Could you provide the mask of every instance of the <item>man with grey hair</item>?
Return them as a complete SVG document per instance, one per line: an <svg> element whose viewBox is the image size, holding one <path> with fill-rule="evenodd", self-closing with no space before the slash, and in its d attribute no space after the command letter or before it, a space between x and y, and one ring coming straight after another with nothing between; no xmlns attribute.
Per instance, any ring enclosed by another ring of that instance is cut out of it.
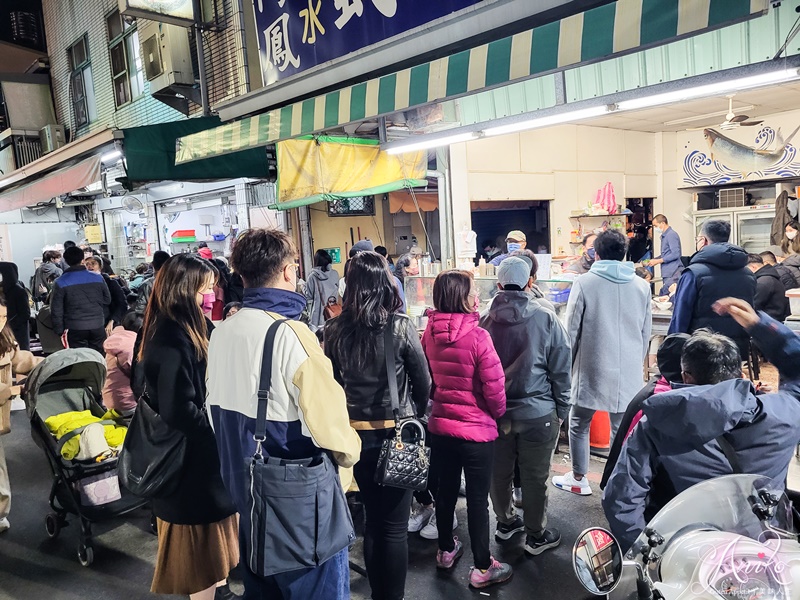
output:
<svg viewBox="0 0 800 600"><path fill-rule="evenodd" d="M528 554L537 555L560 544L561 536L557 529L547 527L548 481L552 456L561 423L569 414L570 378L570 347L566 332L553 311L543 307L531 292L531 265L520 257L508 257L500 263L497 273L499 291L481 320L481 326L489 332L504 369L507 404L506 414L498 421L499 436L495 444L492 485L490 494L497 519L496 540L505 541L524 530L526 534L524 549ZM517 459L520 467L524 521L516 514L512 505L512 483Z"/></svg>
<svg viewBox="0 0 800 600"><path fill-rule="evenodd" d="M743 358L749 355L749 336L731 317L714 313L712 308L715 302L724 297L738 298L752 306L757 286L755 276L747 267L747 253L743 248L729 243L731 223L721 220L710 219L704 222L696 239L697 251L691 258L679 281L674 300L674 310L668 333L691 333L702 328L708 328L731 338L736 342Z"/></svg>

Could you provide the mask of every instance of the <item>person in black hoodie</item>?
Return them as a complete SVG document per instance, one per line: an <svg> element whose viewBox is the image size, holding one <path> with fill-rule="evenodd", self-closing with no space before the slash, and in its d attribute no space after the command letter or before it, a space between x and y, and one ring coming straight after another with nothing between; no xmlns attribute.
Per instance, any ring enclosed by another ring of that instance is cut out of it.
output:
<svg viewBox="0 0 800 600"><path fill-rule="evenodd" d="M763 259L764 264L773 266L786 290L794 289L800 287L800 283L796 280L791 270L782 264L778 263L775 255L772 251L766 250L758 255Z"/></svg>
<svg viewBox="0 0 800 600"><path fill-rule="evenodd" d="M0 287L8 312L8 324L14 335L21 350L30 350L30 343L29 322L31 314L29 296L27 290L19 280L18 267L14 262L0 262L0 276L2 276L2 283Z"/></svg>
<svg viewBox="0 0 800 600"><path fill-rule="evenodd" d="M749 334L729 316L716 314L712 307L720 298L729 297L740 299L752 305L755 297L756 280L752 272L747 267L747 251L730 243L731 223L720 220L706 220L696 240L697 251L691 258L679 281L674 300L674 310L668 333L692 333L701 328L707 328L733 339L739 348L742 356L749 356Z"/></svg>
<svg viewBox="0 0 800 600"><path fill-rule="evenodd" d="M777 270L773 266L765 264L764 259L759 254L748 254L748 267L755 274L757 287L754 299L754 308L758 311L762 311L777 321L782 322L790 312L790 306L789 299L785 296L786 289Z"/></svg>

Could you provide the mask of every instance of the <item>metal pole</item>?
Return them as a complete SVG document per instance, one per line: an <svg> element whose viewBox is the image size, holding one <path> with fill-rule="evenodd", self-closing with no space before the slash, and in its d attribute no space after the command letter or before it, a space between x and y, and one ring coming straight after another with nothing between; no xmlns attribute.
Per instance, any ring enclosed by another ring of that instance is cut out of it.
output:
<svg viewBox="0 0 800 600"><path fill-rule="evenodd" d="M203 116L210 116L211 114L208 90L208 86L202 32L202 12L200 0L193 0L193 5L195 16L194 28L195 30L196 51L198 64L198 70L200 85L202 108Z"/></svg>

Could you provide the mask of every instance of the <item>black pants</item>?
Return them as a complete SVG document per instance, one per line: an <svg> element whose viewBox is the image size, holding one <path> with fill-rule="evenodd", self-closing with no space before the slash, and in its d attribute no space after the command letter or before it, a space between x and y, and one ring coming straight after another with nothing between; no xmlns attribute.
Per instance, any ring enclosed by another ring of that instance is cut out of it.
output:
<svg viewBox="0 0 800 600"><path fill-rule="evenodd" d="M104 356L103 344L107 337L105 328L100 328L89 330L78 330L68 329L67 340L70 348L89 348L93 349Z"/></svg>
<svg viewBox="0 0 800 600"><path fill-rule="evenodd" d="M412 491L381 485L374 482L379 453L383 440L394 436L394 429L358 431L362 444L360 459L354 468L354 475L359 488L366 515L364 542L364 557L373 600L403 600L408 563L408 521L411 509Z"/></svg>
<svg viewBox="0 0 800 600"><path fill-rule="evenodd" d="M431 469L437 472L438 480L436 499L436 515L439 538L439 550L452 551L454 547L452 524L463 468L466 484L468 527L475 566L480 569L488 569L491 563L491 556L489 546L489 522L488 501L491 484L494 453L494 442L475 442L431 434L432 462Z"/></svg>

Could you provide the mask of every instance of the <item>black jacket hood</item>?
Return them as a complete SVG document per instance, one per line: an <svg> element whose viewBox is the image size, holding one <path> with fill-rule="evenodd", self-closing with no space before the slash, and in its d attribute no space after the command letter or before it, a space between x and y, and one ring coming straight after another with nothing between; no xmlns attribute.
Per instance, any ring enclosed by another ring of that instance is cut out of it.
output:
<svg viewBox="0 0 800 600"><path fill-rule="evenodd" d="M744 268L747 264L747 252L742 248L729 243L716 243L705 247L696 253L690 260L690 264L709 264L725 270L738 270Z"/></svg>

